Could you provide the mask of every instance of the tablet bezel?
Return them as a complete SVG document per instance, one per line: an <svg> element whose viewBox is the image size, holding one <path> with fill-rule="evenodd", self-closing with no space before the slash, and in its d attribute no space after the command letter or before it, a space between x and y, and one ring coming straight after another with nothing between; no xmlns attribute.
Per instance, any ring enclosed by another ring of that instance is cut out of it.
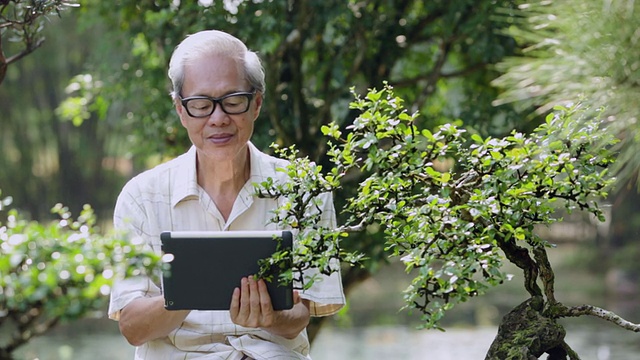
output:
<svg viewBox="0 0 640 360"><path fill-rule="evenodd" d="M257 274L259 269L258 261L268 257L278 249L287 249L290 256L293 240L291 231L254 231L165 231L160 234L164 260L172 258L170 269L162 273L162 286L165 299L165 308L169 310L228 310L234 288L240 286L241 277ZM274 310L290 309L293 305L293 287L291 283L285 286L278 282L279 272L275 272L272 281L266 283Z"/></svg>

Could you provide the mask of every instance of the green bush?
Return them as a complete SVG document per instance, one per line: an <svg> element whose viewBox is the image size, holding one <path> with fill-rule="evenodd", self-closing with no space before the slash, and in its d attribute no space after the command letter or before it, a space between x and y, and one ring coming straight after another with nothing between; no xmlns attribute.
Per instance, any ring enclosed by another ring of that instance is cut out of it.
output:
<svg viewBox="0 0 640 360"><path fill-rule="evenodd" d="M66 207L59 204L52 209L52 213L58 216L58 220L49 222L28 221L16 208L9 208L12 198L6 197L0 203L0 294L0 332L10 336L0 344L0 359L10 359L12 352L35 336L42 334L62 320L75 320L96 311L103 311L113 282L118 275L133 276L147 274L159 267L161 258L148 249L132 245L115 233L104 235L98 233L95 216L90 206L86 205L78 217L74 219Z"/></svg>

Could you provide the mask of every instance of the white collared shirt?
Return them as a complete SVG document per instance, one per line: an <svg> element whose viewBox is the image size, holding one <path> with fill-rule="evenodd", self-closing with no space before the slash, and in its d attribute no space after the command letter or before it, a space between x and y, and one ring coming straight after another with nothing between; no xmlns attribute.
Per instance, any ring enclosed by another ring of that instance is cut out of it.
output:
<svg viewBox="0 0 640 360"><path fill-rule="evenodd" d="M250 161L250 178L238 194L229 217L226 222L210 197L197 183L196 164L196 150L193 146L187 153L134 177L124 187L117 201L114 213L114 225L116 229L129 231L130 236L139 237L160 254L160 232L170 230L201 230L222 231L245 230L278 230L275 224L270 222L273 210L280 205L277 200L256 197L253 184L272 178L276 182L286 179L286 174L275 169L286 167L287 162L260 152L253 144L249 143ZM168 360L179 359L240 359L244 353L256 359L309 359L309 344L305 330L296 339L286 339L256 328L246 328L233 324L227 311L194 311L188 315L183 324L165 338L150 341L136 349L136 359ZM322 281L316 281L310 289L301 292L301 297L310 300L311 316L325 316L337 312L345 303L340 274L336 272L330 276L321 275ZM109 307L109 317L118 321L120 310L133 300L144 296L149 297L161 295L161 288L151 278L137 277L116 282L112 291ZM324 226L335 227L336 222L331 193L321 195ZM311 271L304 276L314 275Z"/></svg>

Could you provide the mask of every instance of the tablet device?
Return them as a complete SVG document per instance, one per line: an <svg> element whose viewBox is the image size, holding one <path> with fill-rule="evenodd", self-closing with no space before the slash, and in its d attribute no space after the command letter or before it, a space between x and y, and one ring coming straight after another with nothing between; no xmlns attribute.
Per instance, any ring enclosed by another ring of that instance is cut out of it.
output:
<svg viewBox="0 0 640 360"><path fill-rule="evenodd" d="M162 284L166 310L229 310L233 289L239 286L243 277L257 274L260 268L259 261L269 257L277 250L287 250L289 264L291 264L292 233L288 231L167 231L161 233L163 259L169 263L169 270L163 271ZM273 275L267 286L274 310L290 309L293 305L292 284L280 285L278 277L282 271L271 269Z"/></svg>

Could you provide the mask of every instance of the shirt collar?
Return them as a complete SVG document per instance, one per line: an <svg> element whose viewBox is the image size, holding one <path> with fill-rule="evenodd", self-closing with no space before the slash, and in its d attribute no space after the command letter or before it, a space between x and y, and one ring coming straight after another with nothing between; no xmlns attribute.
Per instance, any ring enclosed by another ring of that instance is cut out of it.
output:
<svg viewBox="0 0 640 360"><path fill-rule="evenodd" d="M181 201L190 197L197 197L199 185L197 184L196 155L196 150L195 146L191 146L191 148L185 153L176 158L176 171L172 181L169 184L172 188L171 204L173 208ZM249 186L253 183L260 183L264 181L269 177L274 179L278 177L275 166L269 166L271 162L264 160L269 156L259 151L251 142L247 142L250 155L250 171Z"/></svg>
<svg viewBox="0 0 640 360"><path fill-rule="evenodd" d="M196 150L195 146L191 146L191 148L185 153L176 158L177 165L176 163L175 173L172 180L168 185L172 187L169 192L171 194L171 204L174 208L178 203L186 198L193 196L198 197L198 190L196 166Z"/></svg>

